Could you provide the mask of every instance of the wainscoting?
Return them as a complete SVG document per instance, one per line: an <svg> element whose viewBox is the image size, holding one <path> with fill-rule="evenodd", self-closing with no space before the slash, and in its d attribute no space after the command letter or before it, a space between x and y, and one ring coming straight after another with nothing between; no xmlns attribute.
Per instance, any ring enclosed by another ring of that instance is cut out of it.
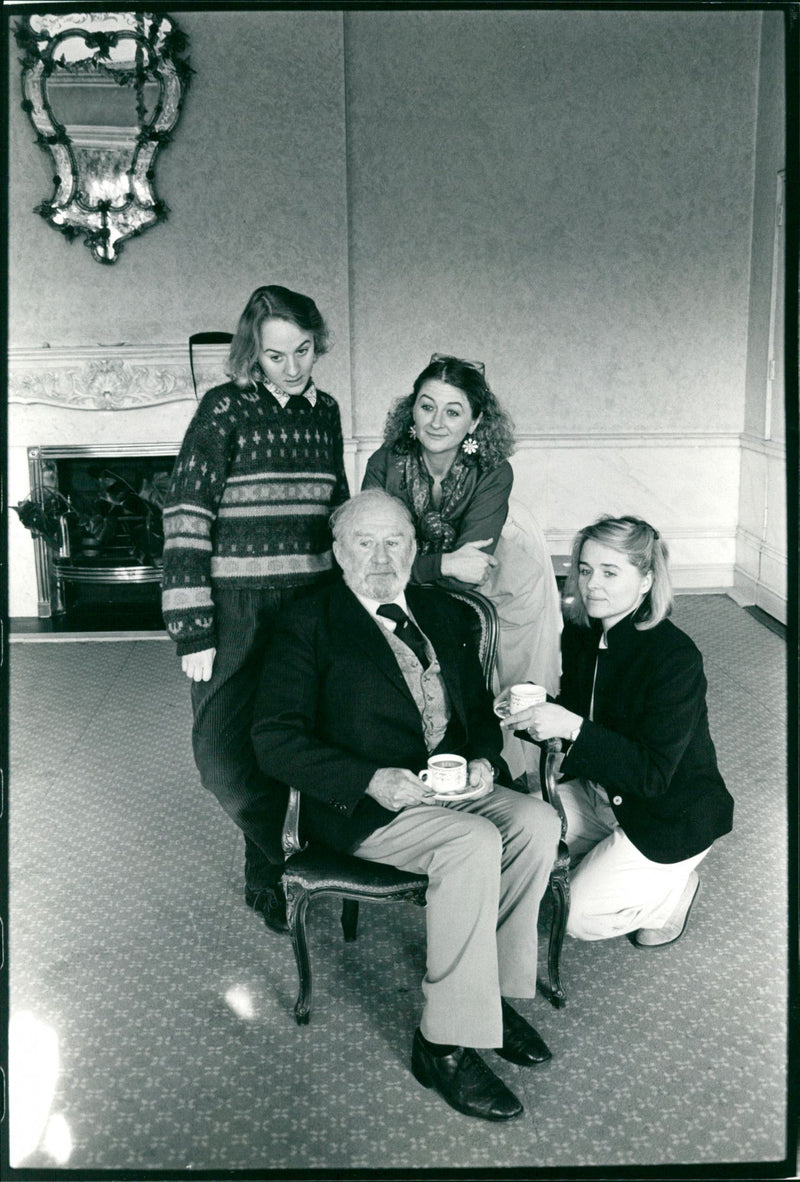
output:
<svg viewBox="0 0 800 1182"><path fill-rule="evenodd" d="M516 493L543 526L552 555L567 553L576 530L604 512L640 514L655 524L669 542L674 583L678 591L729 591L741 604L752 603L786 621L786 576L785 499L782 444L762 441L735 432L586 434L566 429L558 432L520 433L513 461ZM48 445L105 446L158 444L177 449L196 406L186 345L118 346L11 350L9 373L9 503L14 506L30 492L28 448ZM9 523L11 617L35 617L38 611L33 539L12 512ZM352 435L344 399L345 462L353 491L358 489L368 457L381 441L377 435ZM196 352L197 389L202 392L224 379L225 346L205 346ZM768 505L767 535L761 534Z"/></svg>
<svg viewBox="0 0 800 1182"><path fill-rule="evenodd" d="M741 444L741 479L740 518L737 530L734 598L742 604L754 604L782 622L787 623L786 445L782 440L765 440L743 434Z"/></svg>

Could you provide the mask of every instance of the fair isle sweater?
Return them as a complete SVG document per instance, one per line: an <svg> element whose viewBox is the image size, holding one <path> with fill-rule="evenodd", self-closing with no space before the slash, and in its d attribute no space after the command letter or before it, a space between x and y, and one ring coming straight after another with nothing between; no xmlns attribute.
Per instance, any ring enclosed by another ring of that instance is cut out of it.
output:
<svg viewBox="0 0 800 1182"><path fill-rule="evenodd" d="M328 518L333 509L349 497L343 458L343 441L338 404L331 396L317 389L313 408L305 398L283 408L261 382L256 389L244 389L230 382L207 391L190 423L174 468L164 508L164 557L162 609L167 629L181 656L216 646L213 588L247 589L292 587L319 582L333 566Z"/></svg>

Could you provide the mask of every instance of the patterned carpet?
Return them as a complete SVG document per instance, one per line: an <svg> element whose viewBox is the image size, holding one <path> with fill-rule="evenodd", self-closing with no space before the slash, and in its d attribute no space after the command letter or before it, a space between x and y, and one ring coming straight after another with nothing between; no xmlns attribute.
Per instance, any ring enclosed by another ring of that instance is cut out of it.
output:
<svg viewBox="0 0 800 1182"><path fill-rule="evenodd" d="M524 1101L525 1116L505 1127L456 1115L409 1074L410 1039L418 1017L424 957L424 913L411 905L363 906L357 943L343 944L334 902L318 902L309 915L316 1002L309 1027L296 1027L291 1013L297 982L289 939L271 934L243 904L243 845L237 832L199 782L191 759L189 694L167 641L16 643L11 646L10 959L11 998L10 1099L12 1164L38 1169L96 1170L427 1170L695 1164L724 1171L723 1163L782 1161L786 1118L786 815L784 642L724 596L683 596L674 615L705 654L712 731L723 772L736 801L735 828L701 866L701 890L686 936L671 949L642 953L624 939L589 945L568 940L563 954L568 1006L557 1012L542 999L519 1004L554 1049L550 1065L528 1072L488 1054L492 1066Z"/></svg>

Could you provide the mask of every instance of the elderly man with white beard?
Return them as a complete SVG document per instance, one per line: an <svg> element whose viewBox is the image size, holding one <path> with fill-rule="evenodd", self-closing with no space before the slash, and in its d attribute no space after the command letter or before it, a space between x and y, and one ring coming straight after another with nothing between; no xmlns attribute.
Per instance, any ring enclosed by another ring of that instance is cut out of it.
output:
<svg viewBox="0 0 800 1182"><path fill-rule="evenodd" d="M427 958L421 1020L413 1039L411 1069L419 1083L435 1089L456 1111L499 1122L521 1115L523 1106L477 1051L490 1049L517 1065L533 1067L552 1057L542 1038L506 999L534 997L536 985L538 908L555 858L560 829L557 813L545 802L500 785L509 778L501 757L502 738L471 636L465 608L439 589L407 585L416 548L413 524L404 504L382 491L372 489L346 501L332 516L333 548L344 578L294 604L279 624L265 658L254 716L253 739L260 766L270 779L274 795L265 810L279 819L288 784L300 790L302 835L363 858L429 876L426 904ZM467 789L443 803L417 773L436 752L463 757L467 767Z"/></svg>

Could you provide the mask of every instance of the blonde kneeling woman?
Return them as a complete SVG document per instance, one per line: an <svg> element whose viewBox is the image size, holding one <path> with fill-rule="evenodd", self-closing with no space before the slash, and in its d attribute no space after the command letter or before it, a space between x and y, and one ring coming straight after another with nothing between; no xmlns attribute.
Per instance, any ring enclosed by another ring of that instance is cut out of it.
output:
<svg viewBox="0 0 800 1182"><path fill-rule="evenodd" d="M714 841L732 828L733 803L720 774L709 730L702 656L691 639L667 618L672 604L666 545L652 526L637 517L603 517L576 535L565 593L561 691L558 698L506 717L502 725L541 740L556 737L565 741L560 790L568 820L567 840L573 864L568 934L583 940L603 939L628 933L636 947L651 948L672 944L683 933L699 884L696 868Z"/></svg>

